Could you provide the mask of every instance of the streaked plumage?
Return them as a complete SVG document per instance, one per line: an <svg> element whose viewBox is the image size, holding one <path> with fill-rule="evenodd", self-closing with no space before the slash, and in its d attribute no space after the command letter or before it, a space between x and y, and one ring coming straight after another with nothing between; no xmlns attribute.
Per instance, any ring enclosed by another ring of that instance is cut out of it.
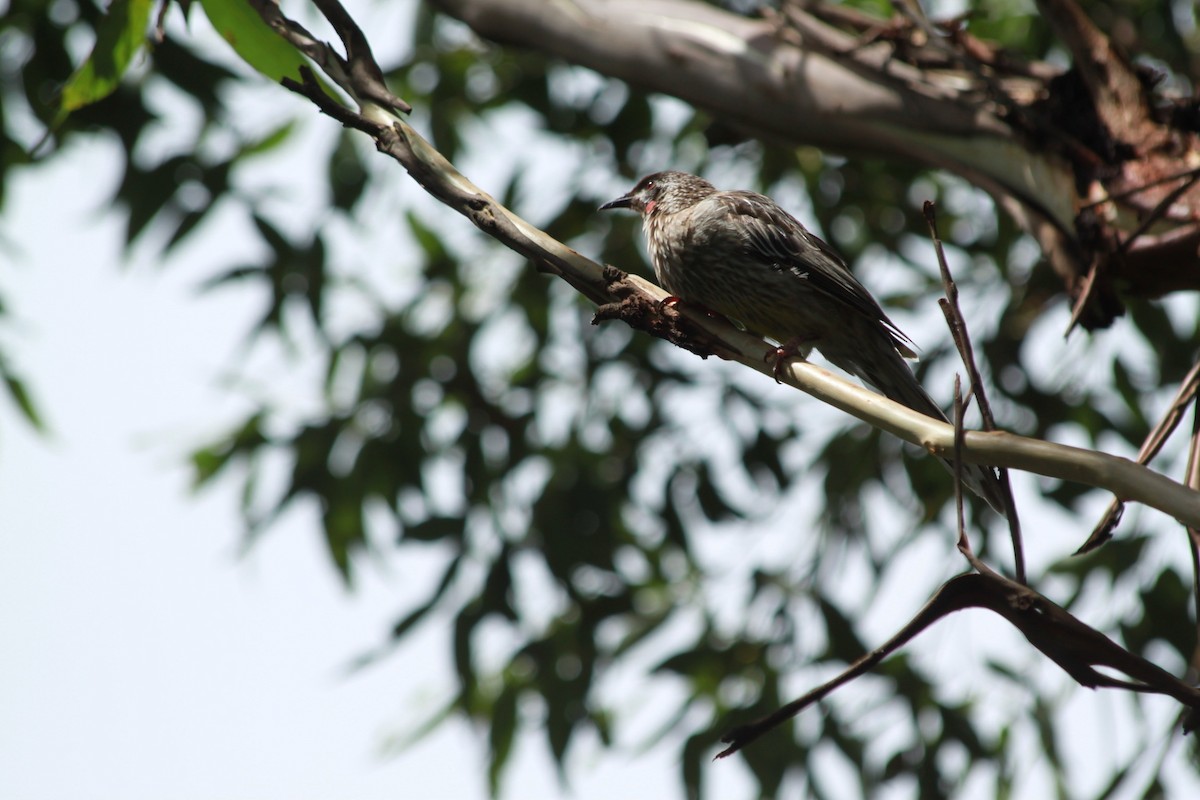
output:
<svg viewBox="0 0 1200 800"><path fill-rule="evenodd" d="M945 420L942 410L919 385L904 359L915 357L911 344L834 250L768 197L750 191L720 191L702 178L669 170L644 177L631 192L601 208L629 208L642 214L651 259L658 281L667 291L684 301L697 303L742 323L749 331L783 343L798 342L802 355L814 346L832 363L868 383L888 397L926 415ZM982 467L969 469L966 483L998 510L1002 509L995 472Z"/></svg>

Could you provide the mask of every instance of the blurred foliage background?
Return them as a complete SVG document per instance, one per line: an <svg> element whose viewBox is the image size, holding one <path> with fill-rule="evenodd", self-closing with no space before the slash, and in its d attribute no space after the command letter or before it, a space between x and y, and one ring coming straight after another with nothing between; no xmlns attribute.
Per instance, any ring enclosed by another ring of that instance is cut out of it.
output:
<svg viewBox="0 0 1200 800"><path fill-rule="evenodd" d="M347 584L381 550L437 556L440 573L397 577L431 585L425 602L403 611L371 660L386 670L387 654L423 625L447 627L459 689L423 727L455 714L478 721L492 757L486 784L496 794L518 730L540 730L559 764L580 736L628 749L675 747L687 796L702 796L720 735L820 683L892 634L940 583L966 567L954 552L951 482L937 462L789 390L714 359L704 361L614 324L590 325L591 308L436 203L368 145L216 48L203 20L218 4L168 9L167 38L148 48L110 96L61 118L60 87L89 53L103 10L89 0L12 0L0 23L0 192L12 171L28 169L42 131L58 126L36 157L57 159L77 137L116 137L124 154L124 175L108 213L124 215L127 245L158 248L165 270L180 245L202 246L217 214L238 216L247 239L245 263L225 264L203 291L254 285L265 309L246 346L275 347L312 381L317 402L301 406L263 386L253 392L257 410L192 456L198 486L221 478L242 482L248 541L270 533L272 521L296 505L316 510L331 563ZM516 211L591 257L629 269L647 269L636 221L594 212L644 173L668 167L703 173L721 186L766 190L839 249L923 351L922 379L945 402L957 365L935 304L941 290L920 207L934 200L1002 428L1131 455L1196 357L1199 317L1194 296L1135 302L1111 331L1063 340L1069 310L1035 246L966 181L917 166L741 141L689 106L568 65L490 45L418 2L353 2L349 9L370 34L394 90L414 105L413 121L450 160ZM1179 743L1173 704L1159 699L1083 694L1012 632L973 615L927 637L743 754L762 796L842 796L848 781L862 796L1055 795L1062 797L1154 796L1198 782L1194 742ZM1137 653L1192 679L1196 639L1185 536L1161 515L1131 511L1115 541L1089 558L1069 558L1109 498L1080 485L1017 477L1034 585ZM1195 8L1186 0L1087 3L1091 18L1186 95L1199 71ZM1065 58L1029 4L1000 0L972 5L971 31L1035 58ZM976 511L984 559L1008 567L1007 529ZM1098 717L1123 728L1123 745L1097 755L1076 744ZM268 168L299 147L318 154L302 176ZM1174 442L1155 466L1181 476L1184 448ZM10 393L37 419L29 393L0 363ZM303 192L323 211L305 216L287 202ZM243 117L250 98L270 98L271 114ZM718 3L748 14L762 3ZM322 28L300 4L285 9ZM886 2L854 4L887 15Z"/></svg>

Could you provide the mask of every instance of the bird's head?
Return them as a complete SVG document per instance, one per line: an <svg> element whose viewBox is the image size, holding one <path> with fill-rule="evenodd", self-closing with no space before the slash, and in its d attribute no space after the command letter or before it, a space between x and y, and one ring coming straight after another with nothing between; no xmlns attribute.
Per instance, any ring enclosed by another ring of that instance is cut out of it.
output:
<svg viewBox="0 0 1200 800"><path fill-rule="evenodd" d="M628 208L646 216L654 214L670 214L685 210L716 191L714 186L702 178L686 173L674 171L663 171L643 177L630 192L601 206L600 210Z"/></svg>

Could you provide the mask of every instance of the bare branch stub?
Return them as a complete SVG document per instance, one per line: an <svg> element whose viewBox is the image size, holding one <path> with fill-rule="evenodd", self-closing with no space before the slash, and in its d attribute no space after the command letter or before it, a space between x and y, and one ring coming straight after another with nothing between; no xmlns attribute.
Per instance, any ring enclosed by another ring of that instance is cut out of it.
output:
<svg viewBox="0 0 1200 800"><path fill-rule="evenodd" d="M346 51L345 57L339 54L327 43L317 38L298 23L284 15L277 2L269 0L249 0L250 4L272 29L318 65L335 82L357 100L373 103L391 112L409 113L412 109L408 103L390 92L384 79L382 70L375 59L363 32L338 0L312 0L338 34Z"/></svg>
<svg viewBox="0 0 1200 800"><path fill-rule="evenodd" d="M620 320L637 330L641 330L705 358L718 353L718 348L705 331L694 324L673 304L651 299L637 286L629 282L627 274L613 266L606 266L604 273L608 290L616 300L599 305L591 321L594 325L606 320Z"/></svg>

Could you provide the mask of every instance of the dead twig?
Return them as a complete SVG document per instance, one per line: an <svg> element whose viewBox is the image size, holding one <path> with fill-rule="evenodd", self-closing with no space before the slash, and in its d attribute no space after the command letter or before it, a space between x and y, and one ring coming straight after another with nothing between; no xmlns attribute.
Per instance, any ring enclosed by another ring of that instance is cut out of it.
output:
<svg viewBox="0 0 1200 800"><path fill-rule="evenodd" d="M1200 530L1197 526L1187 525L1185 529L1188 536L1189 547L1193 570L1193 602L1198 624L1197 639L1189 665L1189 673L1193 681L1200 675ZM1193 430L1191 435L1187 466L1185 473L1185 485L1195 489L1200 488L1200 396L1193 401Z"/></svg>
<svg viewBox="0 0 1200 800"><path fill-rule="evenodd" d="M1176 429L1189 405L1196 400L1200 386L1200 361L1198 361L1182 381L1175 397L1163 416L1143 441L1135 460L1138 464L1148 464L1160 451L1162 447ZM1101 519L1082 546L1076 551L1076 555L1085 554L1101 546L1112 538L1113 533L1123 516L1125 500L1118 496L1113 499ZM1195 484L1185 479L1185 485L1196 488ZM1196 442L1193 435L1193 449Z"/></svg>
<svg viewBox="0 0 1200 800"><path fill-rule="evenodd" d="M933 202L925 201L923 211L935 249L946 297L939 300L939 305L945 317L952 336L969 376L971 393L977 401L984 431L996 431L995 418L986 394L965 320L958 302L958 289L949 268L936 223L936 210ZM1006 469L999 468L999 477L1003 502L1010 529L1010 536L1014 552L1014 572L1018 582L1025 584L1025 562L1021 528L1009 477Z"/></svg>
<svg viewBox="0 0 1200 800"><path fill-rule="evenodd" d="M954 391L954 422L956 435L954 464L956 481L955 485L956 519L958 535L956 547L972 567L981 574L994 574L993 570L977 557L971 546L966 531L964 508L964 496L962 480L962 445L965 434L963 423L965 416L966 405L961 390L961 378L956 373Z"/></svg>
<svg viewBox="0 0 1200 800"><path fill-rule="evenodd" d="M1087 203L1080 206L1080 212L1094 209L1107 203L1120 201L1137 195L1150 189L1175 180L1200 177L1200 168L1192 168L1152 180L1114 194L1109 194L1102 198Z"/></svg>

